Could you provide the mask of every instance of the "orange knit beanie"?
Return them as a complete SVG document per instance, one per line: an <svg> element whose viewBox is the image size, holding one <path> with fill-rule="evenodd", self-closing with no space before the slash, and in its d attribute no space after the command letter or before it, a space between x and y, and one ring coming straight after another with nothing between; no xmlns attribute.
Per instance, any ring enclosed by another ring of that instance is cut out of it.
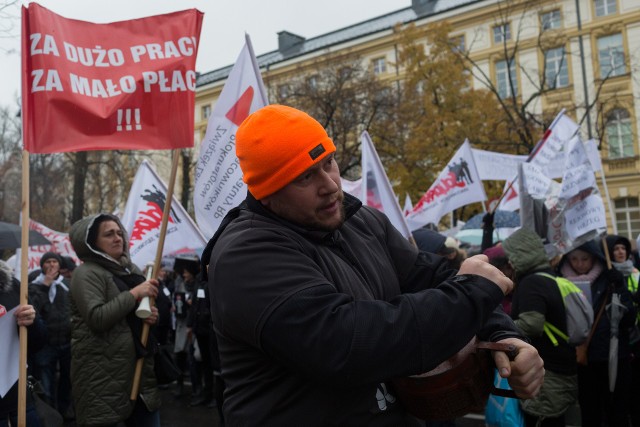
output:
<svg viewBox="0 0 640 427"><path fill-rule="evenodd" d="M284 105L268 105L248 116L236 131L236 152L243 174L243 179L252 195L259 200L280 190L299 176L307 169L337 150L320 123L302 111Z"/></svg>

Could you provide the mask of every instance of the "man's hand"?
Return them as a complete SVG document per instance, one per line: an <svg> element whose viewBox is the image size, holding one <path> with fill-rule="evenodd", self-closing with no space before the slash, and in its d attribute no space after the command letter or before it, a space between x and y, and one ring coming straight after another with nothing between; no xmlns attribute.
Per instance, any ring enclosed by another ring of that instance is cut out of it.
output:
<svg viewBox="0 0 640 427"><path fill-rule="evenodd" d="M19 305L14 314L16 321L19 326L28 326L33 323L36 316L36 312L33 306L25 304L26 305Z"/></svg>
<svg viewBox="0 0 640 427"><path fill-rule="evenodd" d="M527 399L535 397L539 391L542 385L545 371L543 366L543 362L535 348L523 341L516 338L508 338L497 342L515 345L518 350L518 354L514 360L510 361L505 353L499 351L493 352L494 361L501 377L508 379L509 384L520 399Z"/></svg>
<svg viewBox="0 0 640 427"><path fill-rule="evenodd" d="M151 326L155 325L158 321L159 317L159 313L157 307L155 306L151 306L151 315L143 320L143 321Z"/></svg>
<svg viewBox="0 0 640 427"><path fill-rule="evenodd" d="M505 295L509 294L513 288L513 282L507 277L500 270L489 263L487 255L476 255L464 260L458 272L459 275L466 274L473 274L481 276L493 282L499 286Z"/></svg>
<svg viewBox="0 0 640 427"><path fill-rule="evenodd" d="M56 266L51 265L47 265L45 264L43 273L44 277L43 281L45 285L50 286L55 280L58 277L59 273L59 267L56 262Z"/></svg>

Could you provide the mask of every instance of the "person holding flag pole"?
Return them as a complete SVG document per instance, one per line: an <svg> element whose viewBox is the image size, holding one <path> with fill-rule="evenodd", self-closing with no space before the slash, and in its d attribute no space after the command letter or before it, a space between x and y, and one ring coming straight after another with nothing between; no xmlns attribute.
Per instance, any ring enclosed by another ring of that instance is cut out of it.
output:
<svg viewBox="0 0 640 427"><path fill-rule="evenodd" d="M299 110L281 105L269 105L248 116L236 131L236 152L248 191L246 200L228 213L202 255L203 271L208 271L212 318L218 342L225 389L224 416L228 425L420 425L402 406L388 381L398 377L424 373L464 347L473 336L515 346L519 351L513 362L501 351L494 352L494 361L520 398L536 396L545 374L538 352L524 340L510 318L500 311L494 311L513 284L482 255L466 259L455 277L443 258L419 251L392 225L386 215L342 191L334 144L321 123Z"/></svg>
<svg viewBox="0 0 640 427"><path fill-rule="evenodd" d="M23 211L22 247L27 248L29 153L53 153L90 150L169 149L175 150L193 147L195 83L196 77L195 66L203 14L194 9L126 21L101 24L64 18L34 2L22 8L22 51ZM141 327L141 342L135 341L125 319L141 296L155 296L158 282L154 279L134 283L118 283L122 277L139 281L139 271L129 259L126 234L117 217L98 215L75 224L91 235L76 235L74 247L84 249L85 263L74 272L71 286L72 308L76 321L72 335L72 374L77 415L78 425L103 425L124 420L137 410L130 425L159 426L157 394L154 390L153 359L145 358L141 400L136 386L143 361L136 362L135 345L141 345L144 349L148 328L157 318L157 309L151 304L151 314ZM102 46L115 66L87 66L74 55L77 46ZM26 329L21 327L20 336L19 427L25 427L26 363ZM114 364L110 371L99 365L78 363L77 356L104 358ZM88 379L98 372L103 374L101 382L82 384L82 375L75 375L82 369ZM164 47L169 54L157 57L146 49L151 45ZM27 275L27 251L23 250L21 264L23 276ZM46 47L40 50L31 42L40 39ZM174 150L173 180L178 156ZM90 271L101 273L85 281ZM160 259L158 254L154 270L159 271ZM26 297L26 288L21 291L21 300ZM127 288L127 292L120 292L119 284ZM97 344L78 349L88 342ZM162 250L164 236L157 247ZM27 280L24 276L21 285L26 286ZM83 334L87 341L78 340ZM83 286L90 282L97 286ZM58 54L63 48L66 55Z"/></svg>

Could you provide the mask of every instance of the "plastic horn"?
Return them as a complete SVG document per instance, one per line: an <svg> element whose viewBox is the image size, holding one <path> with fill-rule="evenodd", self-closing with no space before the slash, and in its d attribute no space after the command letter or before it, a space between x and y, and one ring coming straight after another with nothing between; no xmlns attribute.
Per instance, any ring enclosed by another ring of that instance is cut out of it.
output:
<svg viewBox="0 0 640 427"><path fill-rule="evenodd" d="M142 298L139 306L136 311L136 315L138 318L145 319L151 315L150 299L148 296ZM147 269L146 280L152 279L153 267L153 263L147 264Z"/></svg>

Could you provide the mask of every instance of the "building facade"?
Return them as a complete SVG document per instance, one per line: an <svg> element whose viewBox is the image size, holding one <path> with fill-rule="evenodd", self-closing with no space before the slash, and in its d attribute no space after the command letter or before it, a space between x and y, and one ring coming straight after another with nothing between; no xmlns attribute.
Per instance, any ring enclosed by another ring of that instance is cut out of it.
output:
<svg viewBox="0 0 640 427"><path fill-rule="evenodd" d="M413 0L409 7L309 39L284 31L278 33L278 50L256 56L263 78L271 91L286 90L287 79L309 72L309 67L325 58L342 52L356 55L381 79L402 80L403 70L396 65L398 48L393 26L414 24L418 30L443 20L450 25L452 42L470 63L470 77L474 88L490 88L502 99L514 97L533 114L540 115L568 106L574 119L580 120L583 139L592 138L600 145L604 177L601 189L604 198L610 199L613 215L607 213L610 233L615 231L634 240L640 231L640 147L638 135L640 114L640 0L563 0L559 1L477 0ZM197 148L205 133L208 119L233 65L201 74L197 79L195 138Z"/></svg>

